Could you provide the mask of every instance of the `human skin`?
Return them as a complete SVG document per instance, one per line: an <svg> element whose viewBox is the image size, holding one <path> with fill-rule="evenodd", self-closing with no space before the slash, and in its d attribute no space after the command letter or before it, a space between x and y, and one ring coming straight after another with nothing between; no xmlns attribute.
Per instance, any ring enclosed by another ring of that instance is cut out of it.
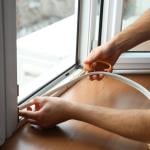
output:
<svg viewBox="0 0 150 150"><path fill-rule="evenodd" d="M30 107L28 107L28 111L24 110L19 110L19 115L25 117L30 123L38 125L44 128L50 127L56 125L56 124L70 119L74 119L86 122L120 135L126 137L140 141L146 142L150 142L150 110L137 110L139 109L121 110L114 109L98 106L94 106L85 104L81 104L77 102L56 97L38 97L28 103L31 105L35 105L35 111L32 111ZM87 69L92 68L91 65L98 60L102 60L107 61L113 65L117 60L121 53L126 51L131 48L141 43L150 39L150 9L149 9L135 22L126 29L118 34L108 42L92 51L87 58L84 63L85 63L84 68ZM92 76L91 79L98 79L98 76Z"/></svg>

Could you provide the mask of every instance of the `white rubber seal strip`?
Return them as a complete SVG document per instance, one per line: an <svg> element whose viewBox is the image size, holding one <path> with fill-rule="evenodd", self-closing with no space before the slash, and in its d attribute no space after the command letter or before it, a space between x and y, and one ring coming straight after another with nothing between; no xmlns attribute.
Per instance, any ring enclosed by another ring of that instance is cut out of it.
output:
<svg viewBox="0 0 150 150"><path fill-rule="evenodd" d="M141 85L138 83L125 77L121 75L116 74L108 72L104 72L98 71L97 72L93 72L87 73L76 78L56 88L49 93L50 94L52 94L62 89L69 87L69 85L73 84L73 83L77 82L86 77L92 75L98 75L103 74L101 75L109 76L120 81L121 81L126 84L136 89L144 95L150 100L150 91L149 91Z"/></svg>

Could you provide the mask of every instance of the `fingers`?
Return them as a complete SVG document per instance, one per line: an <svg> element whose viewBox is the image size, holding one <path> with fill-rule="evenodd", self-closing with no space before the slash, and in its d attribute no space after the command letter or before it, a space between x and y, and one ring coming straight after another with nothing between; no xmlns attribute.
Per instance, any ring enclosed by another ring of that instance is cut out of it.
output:
<svg viewBox="0 0 150 150"><path fill-rule="evenodd" d="M44 97L36 97L36 98L23 104L19 106L19 110L26 109L24 108L29 108L30 106L35 105L35 110L39 110L40 108L40 103L42 103L44 99Z"/></svg>
<svg viewBox="0 0 150 150"><path fill-rule="evenodd" d="M89 72L96 71L113 72L112 71L112 65L106 61L101 60L97 60L97 61L93 63L93 64L88 66L88 64L84 65L86 66L85 69L85 70ZM100 74L97 74L89 76L89 78L91 81L96 80L101 81L99 80L103 79L104 75L102 74L98 75Z"/></svg>
<svg viewBox="0 0 150 150"><path fill-rule="evenodd" d="M97 75L99 74L95 75L88 76L90 77L88 78L92 81L95 80L99 81L103 79L104 75L102 74Z"/></svg>
<svg viewBox="0 0 150 150"><path fill-rule="evenodd" d="M37 119L38 115L39 117L39 112L38 111L36 112L23 110L19 110L19 116L25 117L26 118Z"/></svg>
<svg viewBox="0 0 150 150"><path fill-rule="evenodd" d="M38 121L37 121L33 119L27 119L27 122L35 125L39 125Z"/></svg>
<svg viewBox="0 0 150 150"><path fill-rule="evenodd" d="M89 64L93 63L95 59L91 56L91 53L86 59L84 62L84 64Z"/></svg>
<svg viewBox="0 0 150 150"><path fill-rule="evenodd" d="M33 119L27 119L27 122L31 124L32 127L40 129L38 128L43 126L41 124L41 123Z"/></svg>
<svg viewBox="0 0 150 150"><path fill-rule="evenodd" d="M94 64L92 64L88 63L90 64L85 64L84 63L83 68L85 71L92 72L94 70L93 65Z"/></svg>
<svg viewBox="0 0 150 150"><path fill-rule="evenodd" d="M97 60L99 57L100 59L101 52L99 47L97 47L97 48L91 51L91 52L84 62L86 64L91 64Z"/></svg>
<svg viewBox="0 0 150 150"><path fill-rule="evenodd" d="M27 108L28 108L34 104L33 101L29 101L29 102L23 104L19 106L19 110L21 110Z"/></svg>
<svg viewBox="0 0 150 150"><path fill-rule="evenodd" d="M104 69L105 72L112 72L113 70L113 68L111 67L107 68L109 69Z"/></svg>
<svg viewBox="0 0 150 150"><path fill-rule="evenodd" d="M27 107L27 111L32 111L32 108L31 107Z"/></svg>
<svg viewBox="0 0 150 150"><path fill-rule="evenodd" d="M24 108L29 108L30 106L35 105L35 106L41 101L37 98L35 99L34 99L23 104L19 106L19 110L26 109Z"/></svg>
<svg viewBox="0 0 150 150"><path fill-rule="evenodd" d="M40 109L41 107L39 103L35 103L35 111L41 110Z"/></svg>

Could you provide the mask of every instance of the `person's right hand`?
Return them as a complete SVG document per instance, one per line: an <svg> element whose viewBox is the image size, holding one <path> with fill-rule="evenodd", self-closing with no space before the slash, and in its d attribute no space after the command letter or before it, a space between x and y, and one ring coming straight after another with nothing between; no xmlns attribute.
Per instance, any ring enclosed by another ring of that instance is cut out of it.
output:
<svg viewBox="0 0 150 150"><path fill-rule="evenodd" d="M113 66L117 60L121 53L120 50L116 49L115 50L115 46L109 42L106 43L92 50L91 52L84 62L84 66L83 66L85 70L89 72L96 71L104 71L106 70L103 70L103 66L101 65L103 64L96 62L100 60L101 61L105 61L109 63ZM98 75L94 75L89 77L91 78L89 79L94 80L99 80L103 77ZM110 72L113 70L109 70Z"/></svg>

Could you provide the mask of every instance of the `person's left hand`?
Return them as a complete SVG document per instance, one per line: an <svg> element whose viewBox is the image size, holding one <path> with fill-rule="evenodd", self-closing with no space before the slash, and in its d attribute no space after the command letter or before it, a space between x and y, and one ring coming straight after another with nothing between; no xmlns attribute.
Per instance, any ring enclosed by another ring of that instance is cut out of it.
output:
<svg viewBox="0 0 150 150"><path fill-rule="evenodd" d="M29 104L27 110L19 110L19 115L25 117L29 123L33 124L38 125L41 127L46 128L51 127L57 124L58 123L62 123L60 122L66 121L71 118L69 111L70 105L71 107L72 102L64 100L64 99L56 97L38 97L29 102ZM31 107L29 107L33 105L35 106L35 111L32 111Z"/></svg>

